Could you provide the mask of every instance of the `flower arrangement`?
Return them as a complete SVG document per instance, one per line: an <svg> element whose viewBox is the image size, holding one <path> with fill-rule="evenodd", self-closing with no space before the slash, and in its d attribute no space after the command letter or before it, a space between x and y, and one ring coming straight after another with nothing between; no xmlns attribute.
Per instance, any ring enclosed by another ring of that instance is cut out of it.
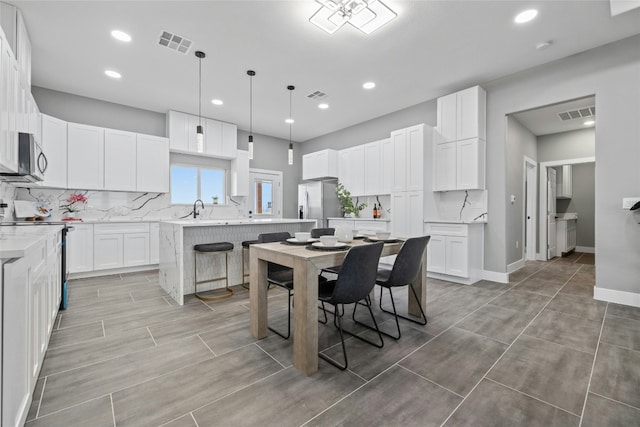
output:
<svg viewBox="0 0 640 427"><path fill-rule="evenodd" d="M72 193L66 200L67 204L60 205L65 213L71 213L78 212L86 204L88 200L83 194L77 193Z"/></svg>
<svg viewBox="0 0 640 427"><path fill-rule="evenodd" d="M350 192L346 189L342 183L338 182L336 189L336 191L340 205L340 209L346 216L350 216L354 215L358 218L360 211L367 207L366 203L360 204L356 201L355 205L354 205Z"/></svg>

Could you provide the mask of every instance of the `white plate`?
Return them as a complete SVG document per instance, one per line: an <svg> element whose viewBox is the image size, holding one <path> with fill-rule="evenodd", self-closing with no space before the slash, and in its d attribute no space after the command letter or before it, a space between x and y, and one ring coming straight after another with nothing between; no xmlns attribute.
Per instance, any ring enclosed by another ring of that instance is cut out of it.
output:
<svg viewBox="0 0 640 427"><path fill-rule="evenodd" d="M373 241L380 241L385 242L394 241L398 240L398 239L392 236L386 239L380 239L375 236L368 236L367 239Z"/></svg>
<svg viewBox="0 0 640 427"><path fill-rule="evenodd" d="M298 244L305 244L309 243L316 242L319 240L316 238L311 238L305 241L300 241L295 238L290 238L286 239L286 241L291 243Z"/></svg>
<svg viewBox="0 0 640 427"><path fill-rule="evenodd" d="M347 246L347 245L348 244L339 242L334 245L328 246L329 245L325 245L321 242L317 242L312 244L312 246L319 248L327 249L330 248L334 248L338 249Z"/></svg>

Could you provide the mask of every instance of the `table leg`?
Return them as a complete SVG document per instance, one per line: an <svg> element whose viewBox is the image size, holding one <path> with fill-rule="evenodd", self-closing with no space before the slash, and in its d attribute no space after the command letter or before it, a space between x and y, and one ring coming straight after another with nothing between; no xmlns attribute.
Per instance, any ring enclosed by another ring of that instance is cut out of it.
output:
<svg viewBox="0 0 640 427"><path fill-rule="evenodd" d="M268 320L267 315L268 311L267 302L267 284L268 262L258 258L257 251L251 250L250 253L250 330L253 337L260 339L267 337L268 331Z"/></svg>
<svg viewBox="0 0 640 427"><path fill-rule="evenodd" d="M294 323L293 346L293 365L305 375L310 375L318 371L318 311L317 307L318 289L318 277L319 271L311 262L296 259L294 266Z"/></svg>
<svg viewBox="0 0 640 427"><path fill-rule="evenodd" d="M413 283L414 288L420 300L421 305L426 313L426 308L427 300L426 296L427 292L426 280L427 262L427 251L425 250L422 260L419 274L417 278ZM421 317L420 310L410 289L407 289L408 294L408 311L412 316Z"/></svg>

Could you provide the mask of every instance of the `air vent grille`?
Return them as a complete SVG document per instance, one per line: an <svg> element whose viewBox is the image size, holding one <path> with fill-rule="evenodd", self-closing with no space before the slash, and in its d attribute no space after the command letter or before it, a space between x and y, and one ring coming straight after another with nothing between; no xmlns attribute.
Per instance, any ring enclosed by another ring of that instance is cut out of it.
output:
<svg viewBox="0 0 640 427"><path fill-rule="evenodd" d="M327 94L321 91L315 91L306 96L312 100L321 100L327 98L328 96Z"/></svg>
<svg viewBox="0 0 640 427"><path fill-rule="evenodd" d="M187 54L193 42L179 35L171 33L167 31L162 31L159 38L159 44L172 50L177 51L184 54Z"/></svg>
<svg viewBox="0 0 640 427"><path fill-rule="evenodd" d="M560 120L565 121L582 118L595 116L595 105L590 107L586 107L574 110L567 111L558 113L557 114Z"/></svg>

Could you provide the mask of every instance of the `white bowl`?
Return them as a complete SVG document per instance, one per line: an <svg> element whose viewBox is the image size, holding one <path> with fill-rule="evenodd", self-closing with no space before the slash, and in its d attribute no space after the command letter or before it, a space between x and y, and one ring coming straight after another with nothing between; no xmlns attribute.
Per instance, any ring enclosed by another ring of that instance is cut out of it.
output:
<svg viewBox="0 0 640 427"><path fill-rule="evenodd" d="M326 246L334 246L336 245L338 241L338 237L336 236L320 236L320 240L323 245Z"/></svg>
<svg viewBox="0 0 640 427"><path fill-rule="evenodd" d="M296 232L295 235L296 240L301 242L305 242L309 240L311 236L311 233L309 232Z"/></svg>
<svg viewBox="0 0 640 427"><path fill-rule="evenodd" d="M381 240L385 240L389 239L389 238L391 234L392 233L388 232L377 231L376 234L376 238Z"/></svg>

